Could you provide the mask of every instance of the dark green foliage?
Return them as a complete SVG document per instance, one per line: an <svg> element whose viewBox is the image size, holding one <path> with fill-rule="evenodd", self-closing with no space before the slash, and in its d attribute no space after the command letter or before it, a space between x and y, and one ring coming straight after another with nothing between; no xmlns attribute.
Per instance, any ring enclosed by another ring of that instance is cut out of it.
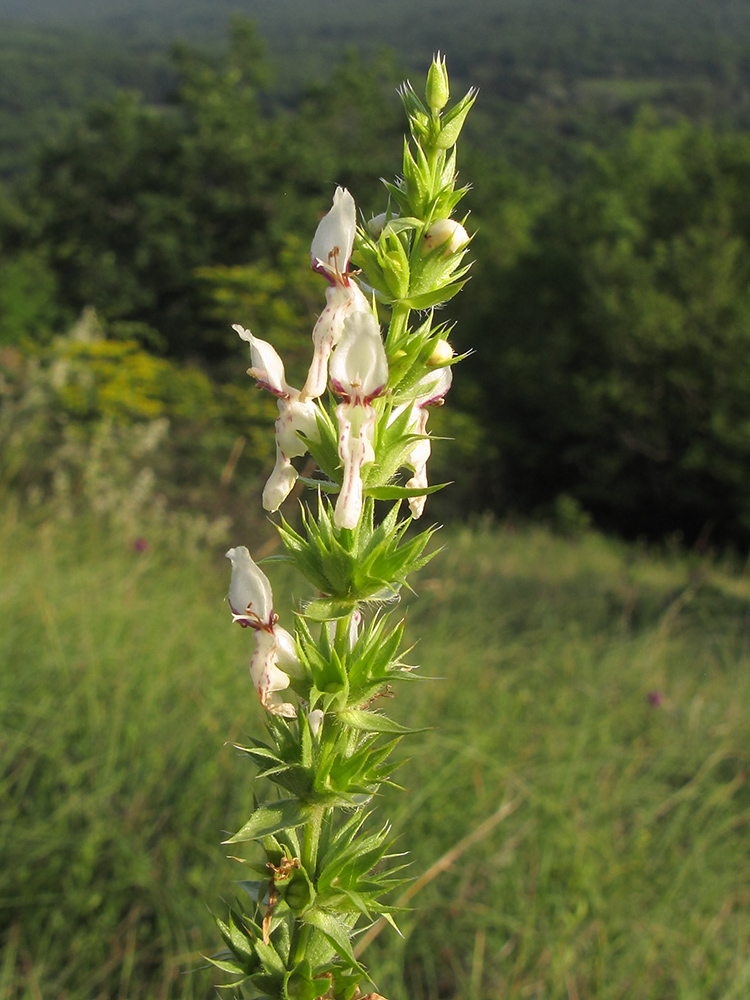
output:
<svg viewBox="0 0 750 1000"><path fill-rule="evenodd" d="M173 355L224 356L234 337L229 328L213 331L198 268L271 260L284 251L290 232L313 230L316 215L335 182L350 183L363 172L393 170L388 158L372 162L371 147L391 148L384 140L396 130L396 101L386 113L381 96L394 73L383 61L367 69L354 56L307 98L295 116L280 112L270 118L260 109L259 88L267 75L258 37L249 24L235 23L227 57L221 60L180 46L173 57L180 81L170 107L145 106L135 94L121 94L110 104L100 104L89 111L82 123L42 149L35 172L22 183L21 197L27 216L13 221L0 236L10 252L42 251L58 284L62 314L71 317L85 306L94 306L113 329Z"/></svg>
<svg viewBox="0 0 750 1000"><path fill-rule="evenodd" d="M257 167L269 142L255 104L259 56L253 33L237 28L228 60L221 72L183 51L177 61L183 78L176 106L170 109L143 106L136 96L122 94L114 103L93 108L82 125L43 153L26 198L34 217L33 229L19 234L18 242L45 246L60 286L63 305L73 313L90 304L118 328L182 356L192 351L199 331L205 347L205 334L199 323L200 302L192 275L200 264L236 261L251 252L253 240L267 229L269 212ZM250 188L247 179L256 175L256 183Z"/></svg>
<svg viewBox="0 0 750 1000"><path fill-rule="evenodd" d="M119 88L137 89L151 101L159 103L174 83L174 71L170 66L163 42L154 40L143 44L134 44L132 39L125 40L112 31L72 30L69 23L55 27L26 25L5 19L7 3L0 6L0 177L12 178L32 167L36 145L64 133L73 119L81 115L88 100L112 100Z"/></svg>
<svg viewBox="0 0 750 1000"><path fill-rule="evenodd" d="M482 415L500 457L495 483L507 505L530 509L551 503L557 494L565 491L604 524L629 533L663 534L679 529L693 538L712 525L720 537L748 537L750 522L748 463L750 412L748 332L750 317L750 221L746 196L750 175L750 143L745 136L725 135L684 124L662 129L645 115L611 152L596 154L578 184L538 217L530 246L504 274L492 302L475 329L478 364L474 370L486 393L495 397Z"/></svg>
<svg viewBox="0 0 750 1000"><path fill-rule="evenodd" d="M435 415L435 432L457 439L436 454L438 478L458 481L453 501L439 497L434 508L443 518L466 506L551 514L561 493L618 532L748 538L745 356L747 215L742 196L749 152L743 138L674 123L676 111L743 126L748 14L741 5L685 3L619 4L512 2L491 10L477 0L455 31L449 51L458 82L469 65L483 87L469 121L459 168L473 179L471 228L477 231L471 296L447 306L460 320L460 346L477 351L453 397L460 412ZM404 46L415 30L388 4L379 14L340 10L334 20L299 6L285 23L282 8L260 12L271 45L286 22L291 53L304 32L318 28L309 65L335 52L335 70L304 73L305 88L272 98L257 34L237 23L225 60L219 55L219 26L199 3L122 16L136 47L115 59L109 42L60 30L14 26L0 40L0 73L14 83L5 89L32 136L31 108L58 119L52 98L81 112L65 126L46 121L37 167L0 196L0 345L49 340L92 303L106 322L108 333L178 357L200 354L218 366L236 349L229 322L239 320L273 342L282 320L296 344L305 343L315 315L310 282L289 280L281 290L288 312L273 316L262 301L269 275L299 266L307 251L297 234L311 230L337 181L356 189L366 217L386 204L376 174L393 175L395 141L401 134L392 57L339 59L356 19L374 37L379 24ZM419 277L444 261L408 247L417 225L412 214L391 222L388 249L401 264L383 272L375 244L362 239L359 253L388 299L404 294L405 262L412 268L411 306L429 306L431 298L419 298ZM179 46L171 63L153 47L183 16L186 34L218 42L212 55ZM311 450L332 484L341 475L330 427ZM370 496L405 496L390 467L368 472ZM432 10L414 52L445 30L443 8ZM644 99L654 104L658 118L623 131ZM111 97L115 86L137 83L146 94ZM406 158L403 183L414 185L412 152ZM451 276L456 291L469 276L462 269ZM389 363L396 372L399 348L389 343ZM410 192L424 209L430 192ZM98 97L98 107L82 111L88 95ZM397 186L389 208L407 197ZM594 156L583 140L595 141L602 155ZM80 8L79 18L106 16ZM378 433L395 434L384 419Z"/></svg>

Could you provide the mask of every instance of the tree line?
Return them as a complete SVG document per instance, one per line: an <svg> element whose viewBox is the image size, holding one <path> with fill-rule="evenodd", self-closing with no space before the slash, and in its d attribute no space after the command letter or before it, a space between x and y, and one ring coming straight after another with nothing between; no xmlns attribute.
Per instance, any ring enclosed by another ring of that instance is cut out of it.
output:
<svg viewBox="0 0 750 1000"><path fill-rule="evenodd" d="M688 541L707 536L744 543L750 533L750 370L747 359L750 215L745 195L750 175L750 140L738 122L692 121L656 105L616 124L607 118L596 144L589 126L561 144L559 129L544 130L538 116L525 139L527 152L499 151L491 120L483 116L461 152L461 179L471 181L469 228L476 232L472 285L450 308L460 320L458 349L473 349L457 378L453 414L444 416L446 478L458 479L460 502L501 514L555 512L562 498L609 530L657 537L681 531ZM230 324L239 321L291 350L304 355L317 302L306 271L306 243L337 182L350 187L368 216L385 208L385 193L376 178L396 172L404 125L395 91L401 71L388 53L368 60L351 53L323 80L283 106L268 99L268 69L256 31L246 22L236 23L227 53L219 58L183 45L173 55L171 101L155 103L124 91L98 104L36 150L33 166L5 188L0 199L0 343L25 351L41 349L92 305L109 336L176 363L191 360L221 383L240 356ZM535 161L530 136L542 151Z"/></svg>

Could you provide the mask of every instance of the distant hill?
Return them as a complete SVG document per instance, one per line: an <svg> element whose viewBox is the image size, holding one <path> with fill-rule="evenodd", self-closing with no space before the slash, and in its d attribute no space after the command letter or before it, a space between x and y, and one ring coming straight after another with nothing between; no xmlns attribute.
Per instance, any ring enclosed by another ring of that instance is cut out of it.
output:
<svg viewBox="0 0 750 1000"><path fill-rule="evenodd" d="M348 44L369 51L383 44L398 49L407 65L420 65L438 47L464 65L479 62L485 75L491 75L489 64L522 66L529 70L557 70L573 76L607 75L634 76L660 65L667 73L714 69L743 60L750 37L750 4L745 0L463 0L459 9L453 0L352 0L347 4L325 0L67 0L0 0L0 19L114 35L126 44L169 43L178 37L213 45L224 40L228 19L234 14L254 19L287 72L298 78L300 69L319 71Z"/></svg>
<svg viewBox="0 0 750 1000"><path fill-rule="evenodd" d="M52 133L70 112L80 110L90 98L108 99L117 87L136 88L150 100L164 100L172 81L167 50L177 38L220 52L232 15L254 19L267 43L276 93L288 100L312 81L328 75L348 47L371 53L384 46L394 49L405 74L420 74L435 50L446 52L456 92L477 84L483 92L472 126L491 147L502 132L504 141L535 143L532 134L540 128L565 136L597 138L631 117L638 105L647 100L669 113L724 120L750 128L750 4L745 0L463 0L459 11L454 0L352 0L347 4L327 0L13 0L0 0L0 176L23 170L35 141Z"/></svg>

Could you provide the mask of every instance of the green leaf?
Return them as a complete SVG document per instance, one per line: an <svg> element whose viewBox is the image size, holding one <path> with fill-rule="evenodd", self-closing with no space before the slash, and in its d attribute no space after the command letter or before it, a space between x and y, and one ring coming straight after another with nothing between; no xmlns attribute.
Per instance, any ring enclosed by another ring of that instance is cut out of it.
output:
<svg viewBox="0 0 750 1000"><path fill-rule="evenodd" d="M261 881L251 880L238 880L234 883L244 889L254 902L262 902L267 893L269 884L268 880Z"/></svg>
<svg viewBox="0 0 750 1000"><path fill-rule="evenodd" d="M393 500L425 495L437 492L452 483L444 483L422 488L414 488L402 487L397 485L367 488L366 494L378 500Z"/></svg>
<svg viewBox="0 0 750 1000"><path fill-rule="evenodd" d="M387 222L383 230L386 234L390 232L397 234L406 231L418 229L424 225L423 221L416 218L407 216L393 218Z"/></svg>
<svg viewBox="0 0 750 1000"><path fill-rule="evenodd" d="M343 722L353 728L367 732L378 733L406 734L426 731L422 729L416 730L405 727L384 715L359 709L348 709L338 713L338 718Z"/></svg>
<svg viewBox="0 0 750 1000"><path fill-rule="evenodd" d="M226 844L241 843L262 838L276 833L289 827L295 827L304 824L310 816L310 810L301 805L296 799L285 799L257 808L247 823L233 836L222 843Z"/></svg>
<svg viewBox="0 0 750 1000"><path fill-rule="evenodd" d="M467 281L463 280L446 286L435 291L411 296L402 300L402 304L411 309L420 310L431 308L442 303L450 300L459 292Z"/></svg>
<svg viewBox="0 0 750 1000"><path fill-rule="evenodd" d="M351 613L356 603L355 601L346 601L327 599L324 598L313 601L304 608L300 616L316 622L323 622L340 619L345 617Z"/></svg>
<svg viewBox="0 0 750 1000"><path fill-rule="evenodd" d="M320 490L325 493L336 493L340 492L340 485L330 480L325 480L299 476L297 481L313 489Z"/></svg>
<svg viewBox="0 0 750 1000"><path fill-rule="evenodd" d="M359 971L364 972L354 956L348 927L334 916L319 910L313 909L304 914L303 920L320 931L336 949L340 957L348 963L350 967Z"/></svg>
<svg viewBox="0 0 750 1000"><path fill-rule="evenodd" d="M267 945L258 940L255 944L255 948L259 958L265 970L269 973L274 973L283 975L287 972L282 960L273 946L269 944Z"/></svg>
<svg viewBox="0 0 750 1000"><path fill-rule="evenodd" d="M222 971L245 978L246 974L242 967L231 961L216 959L206 956L201 956L204 958L214 966Z"/></svg>

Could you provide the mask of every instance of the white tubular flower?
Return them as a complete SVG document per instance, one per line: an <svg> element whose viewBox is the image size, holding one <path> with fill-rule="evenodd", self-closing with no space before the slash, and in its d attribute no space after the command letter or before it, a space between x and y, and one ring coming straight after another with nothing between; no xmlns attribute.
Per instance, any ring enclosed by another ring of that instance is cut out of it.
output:
<svg viewBox="0 0 750 1000"><path fill-rule="evenodd" d="M345 189L337 187L332 208L320 222L311 246L311 266L331 283L326 292L326 306L315 325L312 335L314 348L313 357L307 378L300 395L301 400L318 398L326 389L329 358L333 349L340 340L347 315L357 311L367 311L369 307L367 300L356 283L352 281L348 271L356 230L356 207L352 195Z"/></svg>
<svg viewBox="0 0 750 1000"><path fill-rule="evenodd" d="M409 489L424 489L428 488L427 464L431 454L431 441L427 436L428 406L441 405L452 383L452 368L447 366L423 377L417 385L423 388L419 396L413 402L408 432L424 436L415 443L408 457L407 463L415 475L405 484ZM408 502L413 518L418 519L423 513L426 501L426 496L409 497Z"/></svg>
<svg viewBox="0 0 750 1000"><path fill-rule="evenodd" d="M250 663L250 674L261 703L269 712L289 718L297 717L295 707L282 699L279 693L289 687L290 675L298 675L301 670L293 638L287 631L277 625L277 617L274 613L271 587L267 577L252 559L247 548L242 545L225 553L233 565L228 598L233 619L243 627L253 628L255 635L255 646Z"/></svg>
<svg viewBox="0 0 750 1000"><path fill-rule="evenodd" d="M250 344L252 367L247 371L257 380L260 387L267 389L277 397L279 415L275 424L276 460L274 468L263 490L263 507L270 512L276 512L292 490L299 476L289 459L305 455L308 447L298 434L299 430L309 438L317 438L316 404L311 401L301 401L300 392L286 383L283 362L272 345L255 337L252 333L239 325L233 327L241 338Z"/></svg>
<svg viewBox="0 0 750 1000"><path fill-rule="evenodd" d="M331 358L330 373L332 389L346 400L335 409L339 430L339 456L343 464L343 481L334 512L334 522L338 528L354 528L359 521L363 503L362 467L374 461L373 438L377 413L370 403L386 386L388 375L387 360L378 324L371 312L354 312L346 320L342 337Z"/></svg>
<svg viewBox="0 0 750 1000"><path fill-rule="evenodd" d="M370 311L369 302L354 281L347 284L333 284L326 291L326 306L316 323L312 335L314 348L313 357L303 390L300 395L303 400L317 398L324 393L327 384L329 360L333 349L341 338L346 317L358 311Z"/></svg>

